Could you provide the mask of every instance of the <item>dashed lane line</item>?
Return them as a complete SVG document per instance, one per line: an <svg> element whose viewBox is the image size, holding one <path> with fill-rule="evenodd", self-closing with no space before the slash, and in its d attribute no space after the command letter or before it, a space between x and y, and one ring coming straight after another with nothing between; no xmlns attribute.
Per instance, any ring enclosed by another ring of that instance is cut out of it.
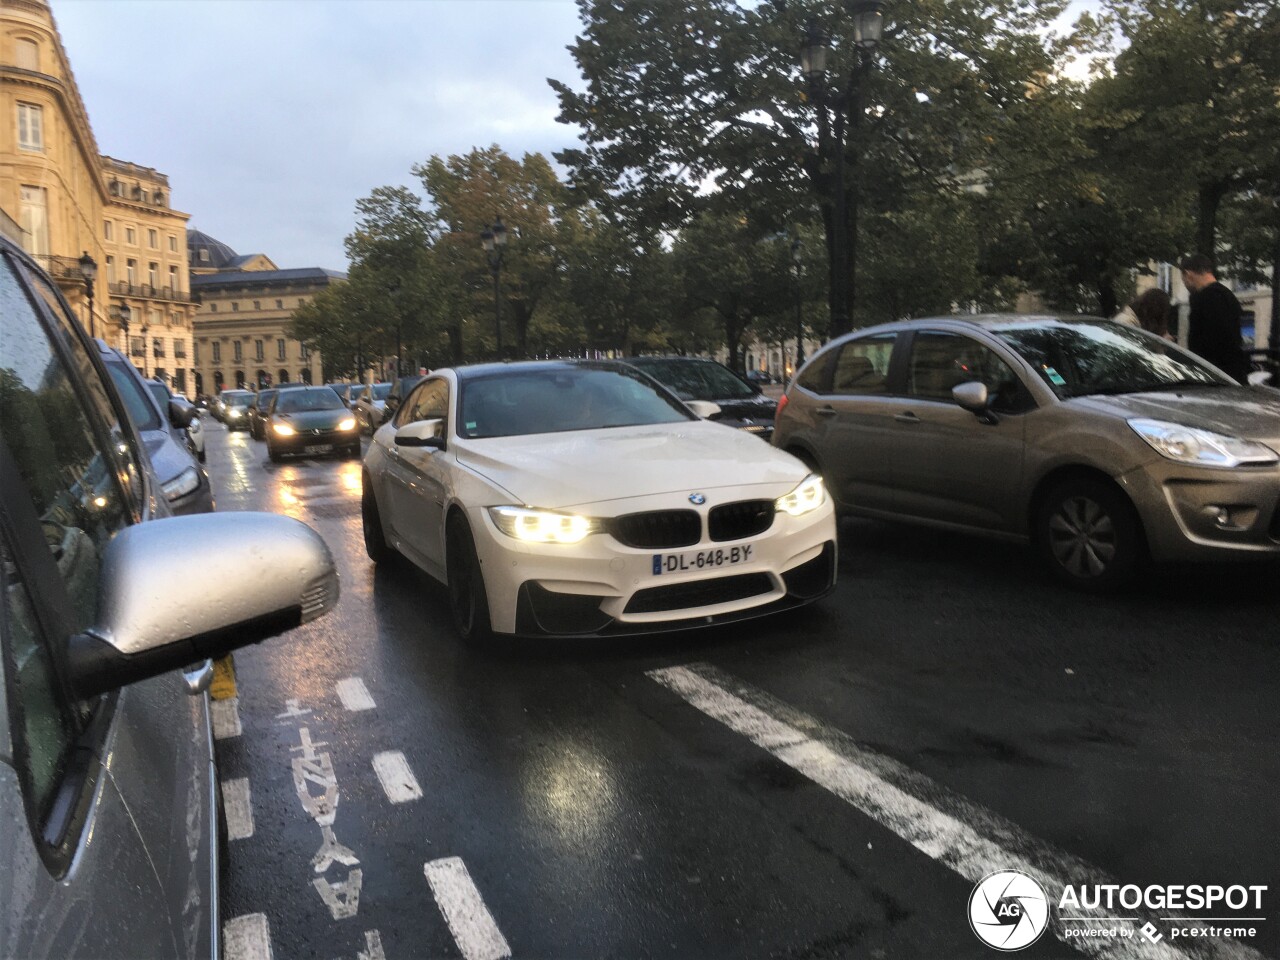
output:
<svg viewBox="0 0 1280 960"><path fill-rule="evenodd" d="M424 872L433 894L457 945L465 960L501 960L511 956L511 950L483 900L462 859L451 857L428 862L424 866Z"/></svg>
<svg viewBox="0 0 1280 960"><path fill-rule="evenodd" d="M212 700L210 704L213 729L215 738L220 740L236 737L242 735L242 727L238 709L238 696L225 700Z"/></svg>
<svg viewBox="0 0 1280 960"><path fill-rule="evenodd" d="M223 926L223 960L273 960L273 955L267 918L261 913L240 916L227 921Z"/></svg>
<svg viewBox="0 0 1280 960"><path fill-rule="evenodd" d="M350 677L338 681L336 685L336 692L345 709L352 712L376 709L376 705L362 679L358 677Z"/></svg>
<svg viewBox="0 0 1280 960"><path fill-rule="evenodd" d="M423 793L403 753L398 751L387 751L375 755L372 760L372 766L390 802L395 805L420 799Z"/></svg>
<svg viewBox="0 0 1280 960"><path fill-rule="evenodd" d="M242 840L253 836L254 830L250 786L247 778L239 778L220 782L229 840Z"/></svg>

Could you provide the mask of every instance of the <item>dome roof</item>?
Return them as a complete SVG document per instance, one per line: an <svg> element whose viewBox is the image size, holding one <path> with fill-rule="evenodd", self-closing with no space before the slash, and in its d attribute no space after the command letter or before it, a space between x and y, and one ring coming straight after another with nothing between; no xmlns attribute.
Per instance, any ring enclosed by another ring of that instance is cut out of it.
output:
<svg viewBox="0 0 1280 960"><path fill-rule="evenodd" d="M197 230L188 229L187 234L188 260L190 269L223 269L238 258L238 254L227 245Z"/></svg>

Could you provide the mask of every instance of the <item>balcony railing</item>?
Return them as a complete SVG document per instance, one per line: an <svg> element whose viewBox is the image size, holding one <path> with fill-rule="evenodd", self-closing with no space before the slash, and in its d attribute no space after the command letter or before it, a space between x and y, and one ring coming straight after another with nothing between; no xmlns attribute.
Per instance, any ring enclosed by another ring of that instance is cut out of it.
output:
<svg viewBox="0 0 1280 960"><path fill-rule="evenodd" d="M133 284L126 281L119 281L109 284L110 292L116 295L187 303L194 302L190 295L169 286L154 286L150 284Z"/></svg>
<svg viewBox="0 0 1280 960"><path fill-rule="evenodd" d="M32 258L55 280L75 280L84 283L84 278L81 272L78 258L61 256L45 255L37 255Z"/></svg>

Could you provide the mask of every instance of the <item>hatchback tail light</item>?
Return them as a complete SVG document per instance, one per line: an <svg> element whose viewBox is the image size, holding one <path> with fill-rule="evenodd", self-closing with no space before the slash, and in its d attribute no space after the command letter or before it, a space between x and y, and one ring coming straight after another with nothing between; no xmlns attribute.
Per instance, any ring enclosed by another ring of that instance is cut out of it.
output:
<svg viewBox="0 0 1280 960"><path fill-rule="evenodd" d="M788 403L788 393L783 393L779 399L774 416L775 422L780 418L783 411Z"/></svg>

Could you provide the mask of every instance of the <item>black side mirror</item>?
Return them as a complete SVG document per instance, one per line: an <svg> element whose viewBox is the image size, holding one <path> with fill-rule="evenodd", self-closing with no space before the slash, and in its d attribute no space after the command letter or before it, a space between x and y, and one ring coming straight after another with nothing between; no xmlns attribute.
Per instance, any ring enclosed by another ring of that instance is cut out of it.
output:
<svg viewBox="0 0 1280 960"><path fill-rule="evenodd" d="M187 401L176 398L170 398L168 405L168 414L171 425L176 429L186 429L197 416L197 409Z"/></svg>

